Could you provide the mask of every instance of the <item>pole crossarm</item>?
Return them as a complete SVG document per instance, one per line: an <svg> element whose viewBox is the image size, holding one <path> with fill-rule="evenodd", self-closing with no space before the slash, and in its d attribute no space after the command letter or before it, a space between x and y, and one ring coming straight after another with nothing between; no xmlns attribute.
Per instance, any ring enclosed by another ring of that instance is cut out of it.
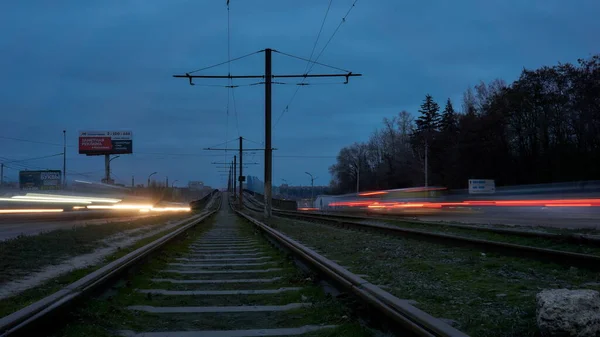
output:
<svg viewBox="0 0 600 337"><path fill-rule="evenodd" d="M272 151L277 149L272 147L272 91L273 79L278 78L305 78L345 77L344 85L349 82L350 77L363 76L343 69L320 64L341 71L341 73L333 74L310 74L311 68L301 74L287 74L277 75L272 73L272 55L273 49L268 48L260 51L265 53L265 70L263 75L239 75L235 76L230 74L224 75L191 75L195 72L215 67L218 65L203 68L181 75L172 75L176 78L187 78L190 85L194 85L193 78L218 79L263 79L264 82L256 84L264 84L265 91L264 95L265 99L265 136L264 149L242 149L242 137L240 137L239 155L240 165L238 177L242 177L242 170L243 166L242 155L243 151L264 151L264 217L269 219L272 215ZM241 209L242 203L242 191L243 181L239 180L240 185L239 200ZM225 149L207 148L204 150L235 151L234 149ZM236 170L236 158L234 155L234 177ZM234 194L235 194L236 183L237 179L234 179ZM316 59L307 61L317 64ZM314 185L314 180L311 175L311 185ZM231 62L229 59L228 61L218 64L219 65ZM258 53L256 52L242 57L241 58ZM234 87L231 83L229 87ZM292 55L281 53L288 56Z"/></svg>
<svg viewBox="0 0 600 337"><path fill-rule="evenodd" d="M183 75L173 75L174 78L188 78L190 85L196 85L192 82L194 78L217 79L253 79L257 78L264 79L266 75L194 75L187 74ZM362 76L362 74L355 74L350 72L345 74L307 74L309 73L301 74L293 74L275 75L271 75L271 78L312 78L335 77L346 77L345 85L349 82L349 78L352 77Z"/></svg>
<svg viewBox="0 0 600 337"><path fill-rule="evenodd" d="M227 163L223 162L213 162L210 164L221 165L229 165L232 163L230 162ZM244 163L244 165L256 165L260 163L255 162L251 162L253 163Z"/></svg>
<svg viewBox="0 0 600 337"><path fill-rule="evenodd" d="M209 148L208 148L204 148L203 150L207 150L224 151L239 151L239 149L232 148L230 149ZM255 148L253 149L243 149L243 151L263 151L266 149ZM272 148L272 150L277 150L276 148Z"/></svg>

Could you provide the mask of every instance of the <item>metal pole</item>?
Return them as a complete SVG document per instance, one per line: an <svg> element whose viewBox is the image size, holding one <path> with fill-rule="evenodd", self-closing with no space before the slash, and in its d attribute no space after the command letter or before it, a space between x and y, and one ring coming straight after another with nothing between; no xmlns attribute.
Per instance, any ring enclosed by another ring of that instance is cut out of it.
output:
<svg viewBox="0 0 600 337"><path fill-rule="evenodd" d="M243 138L239 136L239 158L240 156L239 165L239 209L242 210L243 208L243 183L242 179L243 175L243 158L242 154L243 150Z"/></svg>
<svg viewBox="0 0 600 337"><path fill-rule="evenodd" d="M66 188L67 184L66 175L66 130L63 130L63 188Z"/></svg>
<svg viewBox="0 0 600 337"><path fill-rule="evenodd" d="M156 172L151 173L148 177L147 183L147 187L150 188L150 180L151 176L155 175L156 174L158 173Z"/></svg>
<svg viewBox="0 0 600 337"><path fill-rule="evenodd" d="M314 178L313 180L311 176L311 204L315 205L314 204Z"/></svg>
<svg viewBox="0 0 600 337"><path fill-rule="evenodd" d="M428 187L428 141L426 138L425 149L425 187Z"/></svg>
<svg viewBox="0 0 600 337"><path fill-rule="evenodd" d="M131 187L134 188L134 177L132 174Z"/></svg>
<svg viewBox="0 0 600 337"><path fill-rule="evenodd" d="M166 180L165 189L168 189L168 184L169 186L168 180L168 176L166 176Z"/></svg>
<svg viewBox="0 0 600 337"><path fill-rule="evenodd" d="M235 198L235 194L237 189L237 179L235 178L235 174L237 171L237 162L236 164L237 158L234 154L233 169L233 192L232 194Z"/></svg>
<svg viewBox="0 0 600 337"><path fill-rule="evenodd" d="M360 160L358 160L357 163L357 176L356 191L357 195L359 193L359 189L360 175Z"/></svg>
<svg viewBox="0 0 600 337"><path fill-rule="evenodd" d="M271 56L272 50L268 48L265 51L265 156L264 187L264 202L265 206L264 213L265 218L270 218L272 215L271 202L272 204L272 155L271 132L271 114L272 92L272 67Z"/></svg>
<svg viewBox="0 0 600 337"><path fill-rule="evenodd" d="M105 157L105 180L106 184L109 184L110 178L110 155L106 154Z"/></svg>
<svg viewBox="0 0 600 337"><path fill-rule="evenodd" d="M4 167L4 163L1 163L0 166L0 187L3 186L4 182L4 173L3 175Z"/></svg>
<svg viewBox="0 0 600 337"><path fill-rule="evenodd" d="M314 179L311 173L307 172L305 172L306 174L310 176L311 182L311 204L313 203L314 193Z"/></svg>

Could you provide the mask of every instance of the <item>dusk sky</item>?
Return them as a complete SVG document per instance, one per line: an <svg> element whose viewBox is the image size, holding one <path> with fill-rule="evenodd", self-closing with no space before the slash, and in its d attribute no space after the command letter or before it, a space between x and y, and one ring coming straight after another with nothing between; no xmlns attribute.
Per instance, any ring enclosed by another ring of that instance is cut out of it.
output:
<svg viewBox="0 0 600 337"><path fill-rule="evenodd" d="M77 153L77 138L79 130L133 130L135 152L112 161L113 179L129 185L132 174L140 184L154 170L158 179L178 180L180 186L197 179L215 187L224 186L226 180L210 162L230 161L234 153L202 150L242 136L249 140L244 146L256 148L264 141L264 85L242 86L234 90L235 108L230 89L213 85L226 85L228 80L195 80L197 86L189 86L187 79L176 79L172 76L228 60L228 18L226 0L162 0L46 1L4 1L0 6L0 63L3 67L0 79L0 161L7 162L62 153L62 129L67 129L68 179L101 180L104 170L102 157L87 157ZM384 119L405 109L415 115L427 92L442 105L449 96L459 109L461 96L467 87L500 77L510 84L523 69L569 62L600 52L598 41L600 0L482 0L444 1L359 0L317 61L362 74L342 86L343 79L306 80L316 85L301 87L291 103L298 79L277 79L287 85L273 85L273 108L274 186L286 179L292 185L309 185L308 171L319 177L314 184L329 184L328 167L333 164L340 148L356 141L365 141ZM308 59L330 0L230 0L230 52L232 58L269 48ZM333 0L314 55L319 53L355 0ZM10 181L16 181L19 169L62 169L62 157L57 157L7 164L4 173ZM260 53L230 64L232 75L264 74L264 53ZM273 53L273 74L304 73L307 62ZM245 171L263 180L263 152L248 155L244 161L259 162ZM198 73L227 75L227 64ZM311 73L336 73L340 71L316 65ZM261 80L234 80L235 85L251 84ZM237 149L237 141L228 145Z"/></svg>

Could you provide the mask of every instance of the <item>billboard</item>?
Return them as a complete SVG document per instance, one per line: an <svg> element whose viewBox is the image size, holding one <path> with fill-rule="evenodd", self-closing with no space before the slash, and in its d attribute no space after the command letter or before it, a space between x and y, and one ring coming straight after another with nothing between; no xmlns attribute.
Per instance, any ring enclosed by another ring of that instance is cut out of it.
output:
<svg viewBox="0 0 600 337"><path fill-rule="evenodd" d="M94 155L123 154L132 154L132 131L80 131L79 136L79 154Z"/></svg>
<svg viewBox="0 0 600 337"><path fill-rule="evenodd" d="M495 193L495 180L483 179L469 179L468 183L469 187L469 194L491 194Z"/></svg>
<svg viewBox="0 0 600 337"><path fill-rule="evenodd" d="M20 189L25 190L58 190L62 188L61 179L61 170L43 170L41 171L19 171L19 183Z"/></svg>

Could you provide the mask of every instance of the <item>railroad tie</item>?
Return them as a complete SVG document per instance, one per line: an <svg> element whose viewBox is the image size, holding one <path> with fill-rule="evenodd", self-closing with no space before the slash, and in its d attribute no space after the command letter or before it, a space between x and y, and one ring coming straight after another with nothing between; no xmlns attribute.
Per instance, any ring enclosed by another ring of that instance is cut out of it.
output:
<svg viewBox="0 0 600 337"><path fill-rule="evenodd" d="M266 336L295 336L326 329L332 329L336 327L335 325L306 325L301 327L291 328L259 329L239 330L227 330L183 331L155 332L136 333L132 331L120 331L119 334L124 337L243 337Z"/></svg>
<svg viewBox="0 0 600 337"><path fill-rule="evenodd" d="M285 292L298 291L302 289L301 287L283 287L278 289L270 289L248 290L175 290L153 289L137 289L136 291L140 293L156 295L179 296L208 296L231 295L243 295L266 294L277 294Z"/></svg>

